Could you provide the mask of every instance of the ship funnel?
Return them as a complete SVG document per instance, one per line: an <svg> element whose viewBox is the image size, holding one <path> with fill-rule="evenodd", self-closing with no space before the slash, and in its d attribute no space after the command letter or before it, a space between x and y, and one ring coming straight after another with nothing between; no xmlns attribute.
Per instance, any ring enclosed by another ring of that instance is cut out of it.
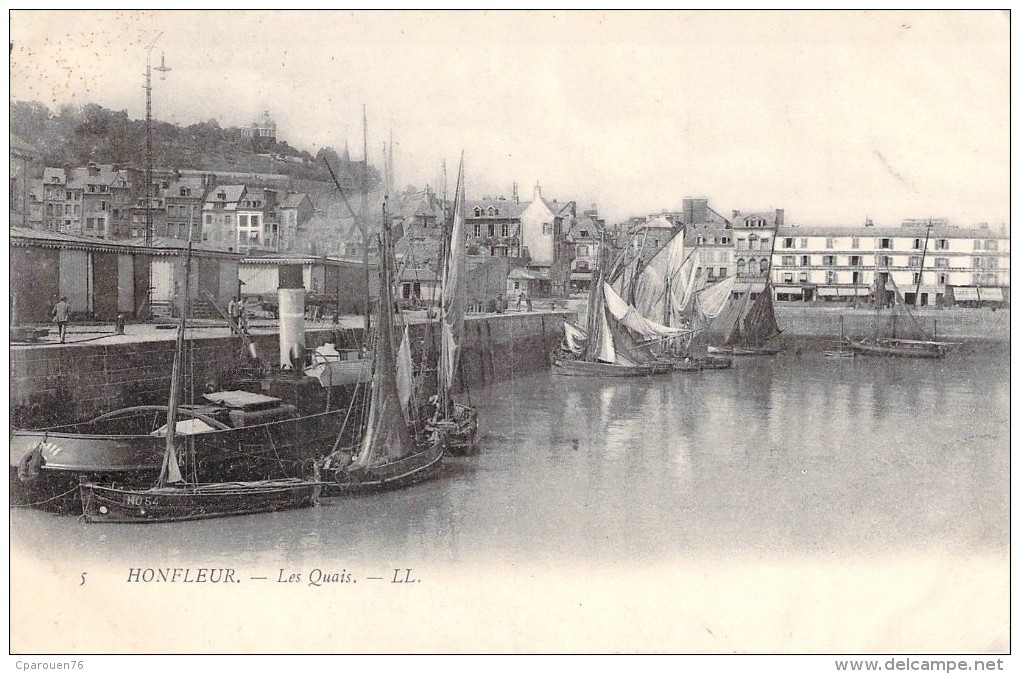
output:
<svg viewBox="0 0 1020 674"><path fill-rule="evenodd" d="M304 352L304 306L305 294L303 282L303 269L301 265L280 265L279 272L278 305L279 309L279 341L280 367L285 370L292 369L292 352Z"/></svg>

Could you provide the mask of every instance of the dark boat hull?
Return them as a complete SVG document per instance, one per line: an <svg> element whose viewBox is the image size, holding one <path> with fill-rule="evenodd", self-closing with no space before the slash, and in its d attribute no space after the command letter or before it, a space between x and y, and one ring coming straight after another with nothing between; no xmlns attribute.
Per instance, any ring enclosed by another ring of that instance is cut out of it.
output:
<svg viewBox="0 0 1020 674"><path fill-rule="evenodd" d="M717 354L733 356L770 356L778 354L781 350L781 347L773 346L762 346L758 347L748 346L708 346L707 350L709 354Z"/></svg>
<svg viewBox="0 0 1020 674"><path fill-rule="evenodd" d="M605 377L628 377L647 376L670 373L674 366L670 363L652 363L631 366L597 362L555 359L553 363L553 374L569 376Z"/></svg>
<svg viewBox="0 0 1020 674"><path fill-rule="evenodd" d="M851 347L855 352L867 355L919 358L943 358L947 351L947 346L943 343L904 340L884 339L876 340L863 340L851 343Z"/></svg>
<svg viewBox="0 0 1020 674"><path fill-rule="evenodd" d="M388 462L376 464L364 468L342 469L334 472L330 481L328 476L324 476L328 483L323 486L321 494L322 498L353 495L391 489L396 489L420 482L436 475L441 467L444 454L443 444L437 436L429 439L418 452Z"/></svg>
<svg viewBox="0 0 1020 674"><path fill-rule="evenodd" d="M10 468L11 504L32 505L61 512L76 512L81 506L78 485L83 481L99 484L116 484L126 488L146 488L155 483L160 471L165 451L165 438L148 435L107 435L34 431L14 431L10 446ZM330 452L343 425L344 412L332 411L269 423L178 437L177 446L183 450L185 443L194 443L193 454L197 461L196 473L214 482L253 481L288 478L310 477L314 462ZM25 458L39 446L44 460L36 470L25 470Z"/></svg>
<svg viewBox="0 0 1020 674"><path fill-rule="evenodd" d="M456 456L470 455L477 453L478 415L477 410L470 406L455 402L453 419L437 421L432 427L438 434L440 439L444 446L444 453Z"/></svg>
<svg viewBox="0 0 1020 674"><path fill-rule="evenodd" d="M83 517L87 522L104 523L144 523L181 521L214 518L301 508L313 505L320 489L319 483L291 479L253 482L219 483L189 486L142 489L128 489L85 483L80 486Z"/></svg>

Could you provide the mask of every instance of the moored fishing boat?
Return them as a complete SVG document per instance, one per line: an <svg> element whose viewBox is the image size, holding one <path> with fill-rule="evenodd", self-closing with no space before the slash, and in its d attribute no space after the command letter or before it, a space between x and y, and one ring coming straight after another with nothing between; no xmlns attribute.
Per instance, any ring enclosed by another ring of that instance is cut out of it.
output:
<svg viewBox="0 0 1020 674"><path fill-rule="evenodd" d="M856 352L850 347L844 335L844 318L840 315L840 331L839 340L836 347L824 350L823 355L829 358L852 358L856 356Z"/></svg>
<svg viewBox="0 0 1020 674"><path fill-rule="evenodd" d="M437 433L447 452L454 455L470 454L477 452L478 413L476 408L461 401L456 401L453 394L458 371L460 350L463 340L463 328L465 305L465 292L466 254L464 162L462 155L458 175L452 222L448 231L444 232L439 322L440 328L439 362L436 371L436 407L430 426Z"/></svg>
<svg viewBox="0 0 1020 674"><path fill-rule="evenodd" d="M245 514L311 505L317 493L318 484L297 479L230 483L214 482L200 484L192 434L184 433L178 442L178 420L181 402L184 361L184 336L187 320L188 279L190 275L191 245L189 241L185 265L184 307L178 328L163 438L164 450L159 475L154 486L146 488L134 488L100 484L83 480L79 486L83 517L87 522L166 522ZM184 422L186 429L206 421L200 418ZM238 398L228 394L220 394L219 399L225 401ZM186 470L180 470L182 459Z"/></svg>
<svg viewBox="0 0 1020 674"><path fill-rule="evenodd" d="M323 487L323 497L340 496L382 489L397 488L431 477L439 470L444 454L444 442L439 432L428 427L421 415L421 407L414 398L414 370L406 327L399 348L395 347L396 333L393 319L394 305L393 244L385 206L380 244L379 312L374 334L372 377L369 384L369 404L359 443L345 446L340 437L327 456L316 464L317 473L330 483Z"/></svg>
<svg viewBox="0 0 1020 674"><path fill-rule="evenodd" d="M599 269L594 271L586 309L586 330L567 321L563 323L564 336L559 347L553 354L553 374L572 376L627 377L667 374L673 370L673 364L660 359L645 348L663 339L682 336L691 332L682 328L671 328L646 318L632 305L623 300L606 278L602 271L605 255L604 241L601 248ZM637 338L643 339L644 343L637 342Z"/></svg>
<svg viewBox="0 0 1020 674"><path fill-rule="evenodd" d="M248 482L219 483L156 487L140 490L85 483L80 486L84 520L91 523L115 523L174 522L268 512L306 507L314 504L322 485L312 481L291 478L285 479Z"/></svg>
<svg viewBox="0 0 1020 674"><path fill-rule="evenodd" d="M917 320L906 305L897 285L890 276L887 280L892 286L893 308L889 335L883 334L881 312L881 298L884 294L884 276L878 276L875 284L883 286L878 293L880 300L876 308L875 325L875 334L871 337L851 340L849 346L855 352L866 355L917 358L943 358L954 343L934 340ZM901 333L908 333L903 337L896 336L899 317L905 319L904 324L899 328Z"/></svg>

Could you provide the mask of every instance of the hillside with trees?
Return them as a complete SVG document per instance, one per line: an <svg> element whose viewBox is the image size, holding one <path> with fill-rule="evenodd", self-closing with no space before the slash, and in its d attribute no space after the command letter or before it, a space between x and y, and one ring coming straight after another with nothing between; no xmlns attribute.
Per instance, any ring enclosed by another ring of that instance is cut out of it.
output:
<svg viewBox="0 0 1020 674"><path fill-rule="evenodd" d="M40 151L42 163L48 166L80 166L88 163L132 165L142 167L146 165L146 125L144 120L131 120L125 111L113 111L96 104L78 106L64 105L53 112L40 102L10 102L10 132L33 144ZM315 156L295 148L281 140L266 142L262 138L257 148L251 139L245 139L239 127L221 127L215 119L183 126L152 120L152 150L154 167L284 174L296 179L332 182L322 158L327 155L336 168L342 160L333 148L321 148ZM369 165L368 172L369 186L379 183L379 172Z"/></svg>

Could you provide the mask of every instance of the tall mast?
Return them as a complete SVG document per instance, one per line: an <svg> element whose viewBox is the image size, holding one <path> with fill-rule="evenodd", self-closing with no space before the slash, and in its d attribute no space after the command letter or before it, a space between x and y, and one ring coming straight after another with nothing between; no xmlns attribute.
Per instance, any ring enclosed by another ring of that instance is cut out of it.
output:
<svg viewBox="0 0 1020 674"><path fill-rule="evenodd" d="M926 252L931 230L933 226L930 217L926 229L926 236L925 238L917 284L916 284L913 304L915 309L918 307L919 299L919 291L923 277Z"/></svg>
<svg viewBox="0 0 1020 674"><path fill-rule="evenodd" d="M364 327L366 341L371 327L370 310L371 297L370 290L369 255L368 251L369 245L367 221L368 188L367 184L368 178L367 116L367 104L363 104L363 161L361 181L362 195L360 225L363 242L363 258L366 287L366 301ZM380 311L384 310L384 307L380 307Z"/></svg>
<svg viewBox="0 0 1020 674"><path fill-rule="evenodd" d="M176 339L174 360L172 368L170 393L168 401L164 459L158 482L159 486L182 482L183 478L179 466L175 448L176 428L181 391L181 382L183 371L184 339L190 287L191 252L192 244L189 237L184 267L184 291L181 306L181 316Z"/></svg>

